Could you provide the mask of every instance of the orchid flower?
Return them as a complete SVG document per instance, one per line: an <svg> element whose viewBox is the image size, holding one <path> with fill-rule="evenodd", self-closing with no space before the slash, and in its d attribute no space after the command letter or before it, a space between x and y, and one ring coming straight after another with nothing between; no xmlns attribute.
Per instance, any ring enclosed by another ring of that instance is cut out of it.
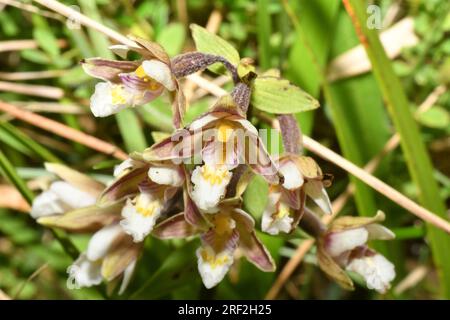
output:
<svg viewBox="0 0 450 320"><path fill-rule="evenodd" d="M254 227L255 225L253 218L243 210L229 205L221 205L218 212L213 215L208 215L202 216L195 204L188 199L188 203L185 207L185 212L177 214L163 221L154 228L153 235L162 239L184 238L195 235L199 235L201 239L201 245L196 252L199 273L206 288L212 288L222 281L225 276L234 262L235 252L238 248L251 263L263 271L268 272L274 272L275 266L272 257L261 241L257 238ZM196 226L192 223L192 216L197 216Z"/></svg>
<svg viewBox="0 0 450 320"><path fill-rule="evenodd" d="M256 128L243 116L231 97L225 96L216 103L210 111L193 121L190 125L144 151L143 158L148 161L168 161L179 162L193 159L196 165L190 172L190 180L193 184L192 197L199 209L206 213L214 213L218 211L218 204L225 195L234 171L239 164L246 164L256 173L261 175L268 181L274 184L278 183L278 177L276 168L259 137ZM199 156L201 161L196 161Z"/></svg>
<svg viewBox="0 0 450 320"><path fill-rule="evenodd" d="M35 198L32 204L30 215L36 219L43 217L62 214L68 211L94 205L97 197L104 188L103 184L92 179L76 171L59 164L54 164L46 163L46 170L55 174L61 179L51 182L47 189Z"/></svg>
<svg viewBox="0 0 450 320"><path fill-rule="evenodd" d="M82 65L86 73L96 78L105 80L96 84L95 91L91 98L91 110L95 117L105 117L114 114L127 107L141 106L157 98L166 90L172 94L173 101L174 123L176 127L180 126L184 110L184 98L177 81L172 72L170 58L161 46L155 43L138 38L132 38L136 44L136 47L129 47L125 45L115 45L110 47L111 50L122 58L126 58L128 51L134 51L141 55L142 59L138 61L130 61L124 60L120 61L97 58L90 58L82 61Z"/></svg>
<svg viewBox="0 0 450 320"><path fill-rule="evenodd" d="M383 212L378 211L377 215L371 218L363 217L344 217L337 219L331 224L329 228L320 238L318 244L318 260L320 268L342 286L347 289L353 289L353 284L351 280L343 270L354 272L362 276L366 282L367 287L384 294L390 287L390 283L395 277L394 265L390 262L382 255L367 246L368 240L389 240L395 237L392 231L377 223L384 220L385 216Z"/></svg>
<svg viewBox="0 0 450 320"><path fill-rule="evenodd" d="M104 278L108 282L122 276L122 282L118 294L122 294L128 285L135 268L137 259L142 249L142 245L134 242L129 235L126 234L118 223L114 223L104 227L93 234L89 242L86 252L82 253L78 258L67 270L69 276L68 280L69 286L78 288L83 287L89 287L95 285L99 285Z"/></svg>
<svg viewBox="0 0 450 320"><path fill-rule="evenodd" d="M331 204L324 186L324 176L320 168L312 158L293 154L288 154L280 158L279 163L279 171L284 180L281 185L271 185L269 189L269 194L267 204L262 217L262 230L272 235L276 235L280 232L289 233L296 228L303 214L306 198L308 195L324 213L331 214Z"/></svg>
<svg viewBox="0 0 450 320"><path fill-rule="evenodd" d="M127 159L115 169L115 174L117 178L111 185L106 188L100 197L98 204L109 203L125 199L125 204L121 212L122 219L120 223L125 233L130 234L135 242L141 242L152 230L157 220L166 209L170 199L174 197L179 188L184 184L184 173L180 167L169 163L147 163L137 159Z"/></svg>
<svg viewBox="0 0 450 320"><path fill-rule="evenodd" d="M87 287L100 284L104 278L108 282L123 276L123 280L119 293L124 291L130 280L136 261L141 249L140 245L133 242L131 237L125 233L119 223L123 202L114 202L102 207L96 205L97 198L105 187L105 185L89 177L63 165L47 163L46 166L47 170L57 175L61 180L50 183L49 189L40 194L33 202L30 214L41 224L50 227L61 228L71 232L85 233L94 232L87 249L68 269L69 277L69 284L74 287Z"/></svg>

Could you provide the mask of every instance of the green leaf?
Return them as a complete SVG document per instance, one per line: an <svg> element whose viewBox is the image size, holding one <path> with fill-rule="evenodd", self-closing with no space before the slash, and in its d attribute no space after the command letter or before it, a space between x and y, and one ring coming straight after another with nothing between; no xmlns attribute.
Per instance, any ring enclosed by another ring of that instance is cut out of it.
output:
<svg viewBox="0 0 450 320"><path fill-rule="evenodd" d="M126 149L129 152L138 151L142 151L148 146L144 135L142 130L140 126L139 120L133 109L123 109L120 113L116 114L116 117L120 131L125 143Z"/></svg>
<svg viewBox="0 0 450 320"><path fill-rule="evenodd" d="M51 57L55 58L58 57L60 52L59 49L57 41L53 34L48 30L47 29L39 28L40 29L35 29L33 33L34 38L38 43L41 48L48 53Z"/></svg>
<svg viewBox="0 0 450 320"><path fill-rule="evenodd" d="M32 49L29 49L21 51L21 57L29 61L39 64L45 64L43 65L51 64L51 58L45 53L39 50Z"/></svg>
<svg viewBox="0 0 450 320"><path fill-rule="evenodd" d="M172 23L165 27L160 33L157 38L157 42L166 50L170 57L180 53L182 48L185 41L186 36L184 26L180 23Z"/></svg>
<svg viewBox="0 0 450 320"><path fill-rule="evenodd" d="M196 266L195 249L198 245L198 241L193 241L183 246L169 255L162 265L159 268L139 289L130 296L131 299L153 299L161 297L170 293L170 292L184 284L195 275L197 278L196 271Z"/></svg>
<svg viewBox="0 0 450 320"><path fill-rule="evenodd" d="M288 81L284 79L273 77L258 77L254 82L254 86L251 101L253 106L265 112L279 114L285 114L301 112L315 109L319 107L319 102L310 95Z"/></svg>
<svg viewBox="0 0 450 320"><path fill-rule="evenodd" d="M220 37L208 31L204 28L195 24L191 24L190 28L192 32L192 36L196 45L197 51L216 55L221 56L225 58L231 63L236 66L237 66L240 60L239 54L235 48L229 43ZM214 64L207 69L217 73L224 73L224 68L218 64Z"/></svg>
<svg viewBox="0 0 450 320"><path fill-rule="evenodd" d="M417 119L422 125L438 129L444 129L450 127L450 116L447 110L438 106L436 106L424 112L417 115Z"/></svg>
<svg viewBox="0 0 450 320"><path fill-rule="evenodd" d="M260 176L254 176L248 185L245 191L243 196L244 202L244 209L254 217L258 220L262 215L267 203L269 188L267 182Z"/></svg>

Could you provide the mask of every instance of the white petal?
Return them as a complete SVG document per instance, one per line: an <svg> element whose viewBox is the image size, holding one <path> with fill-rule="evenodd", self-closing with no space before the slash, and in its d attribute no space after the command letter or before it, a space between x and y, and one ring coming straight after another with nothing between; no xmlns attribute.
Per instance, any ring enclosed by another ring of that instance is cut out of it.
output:
<svg viewBox="0 0 450 320"><path fill-rule="evenodd" d="M130 98L124 89L118 85L114 85L107 82L101 82L96 84L94 93L91 97L90 103L90 107L93 114L97 117L105 117L116 113L125 108L129 104ZM121 103L113 103L113 92L120 99Z"/></svg>
<svg viewBox="0 0 450 320"><path fill-rule="evenodd" d="M262 222L261 226L261 230L272 235L276 235L280 233L280 232L289 233L292 226L293 218L288 215L283 215L280 217L277 216L277 210L279 207L279 202L281 197L281 193L277 192L273 192L269 194L267 205L262 216Z"/></svg>
<svg viewBox="0 0 450 320"><path fill-rule="evenodd" d="M173 79L171 70L166 64L158 60L145 60L142 64L143 69L148 76L160 83L170 91L172 91L176 89L175 83Z"/></svg>
<svg viewBox="0 0 450 320"><path fill-rule="evenodd" d="M66 270L69 275L67 282L69 289L79 288L84 287L88 287L102 283L101 268L101 262L95 262L88 260L85 254L81 254L77 260Z"/></svg>
<svg viewBox="0 0 450 320"><path fill-rule="evenodd" d="M126 268L123 273L123 277L121 285L119 291L119 295L123 294L124 290L125 291L129 284L135 269L136 264L136 260L135 260L129 264Z"/></svg>
<svg viewBox="0 0 450 320"><path fill-rule="evenodd" d="M371 224L364 227L368 230L369 234L369 240L391 240L395 238L395 234L392 231L385 227L379 224Z"/></svg>
<svg viewBox="0 0 450 320"><path fill-rule="evenodd" d="M75 187L72 185L64 181L57 181L52 183L49 190L56 194L61 201L71 209L81 208L93 205L96 203L96 197Z"/></svg>
<svg viewBox="0 0 450 320"><path fill-rule="evenodd" d="M338 232L334 232L328 235L326 246L327 251L331 256L336 257L345 252L352 250L357 247L365 244L368 240L368 231L362 227Z"/></svg>
<svg viewBox="0 0 450 320"><path fill-rule="evenodd" d="M113 45L109 46L109 48L112 52L116 54L123 59L126 59L129 51L130 50L128 46L126 45L116 44L118 45Z"/></svg>
<svg viewBox="0 0 450 320"><path fill-rule="evenodd" d="M133 159L129 158L125 160L118 165L117 164L114 168L113 176L115 177L118 177L122 175L126 170L133 167L135 161Z"/></svg>
<svg viewBox="0 0 450 320"><path fill-rule="evenodd" d="M317 181L311 180L312 181L308 181L305 185L305 191L308 196L316 203L323 212L327 214L331 214L332 212L331 203L327 193L321 181Z"/></svg>
<svg viewBox="0 0 450 320"><path fill-rule="evenodd" d="M218 211L217 206L220 200L225 196L226 188L232 177L232 173L227 170L226 166L216 166L205 165L201 166L197 166L193 172L191 177L194 187L192 194L192 197L194 201L201 210L211 213Z"/></svg>
<svg viewBox="0 0 450 320"><path fill-rule="evenodd" d="M141 242L152 230L156 221L160 215L162 207L161 199L155 199L150 195L146 193L141 193L138 197L137 201L135 205L129 199L122 210L122 217L125 218L119 222L125 232L133 237L134 242Z"/></svg>
<svg viewBox="0 0 450 320"><path fill-rule="evenodd" d="M203 116L201 116L192 122L189 126L189 130L194 131L200 130L201 129L206 126L212 122L217 120L221 118L219 117L217 117L216 114L212 113L210 113Z"/></svg>
<svg viewBox="0 0 450 320"><path fill-rule="evenodd" d="M119 236L123 234L122 228L118 224L115 224L104 227L95 233L91 238L89 242L87 250L86 255L89 260L94 261L98 260L104 257L115 243Z"/></svg>
<svg viewBox="0 0 450 320"><path fill-rule="evenodd" d="M245 119L235 119L234 121L238 122L244 129L256 135L258 135L258 131L254 125L249 121Z"/></svg>
<svg viewBox="0 0 450 320"><path fill-rule="evenodd" d="M233 253L227 250L220 253L216 254L212 248L208 247L202 247L197 249L196 253L198 260L198 269L205 287L209 289L217 285L225 276L233 263Z"/></svg>
<svg viewBox="0 0 450 320"><path fill-rule="evenodd" d="M358 273L365 278L366 284L369 289L373 289L381 293L385 293L390 287L390 283L395 277L395 270L394 265L383 256L377 253L373 256L369 256L361 258L354 259L347 265L346 270Z"/></svg>
<svg viewBox="0 0 450 320"><path fill-rule="evenodd" d="M289 190L292 190L300 188L303 185L304 181L303 177L300 171L296 165L292 161L288 161L281 165L279 170L281 174L282 174L284 178L283 187Z"/></svg>
<svg viewBox="0 0 450 320"><path fill-rule="evenodd" d="M38 196L34 199L31 210L30 215L36 219L40 217L59 214L63 214L64 212L78 208L89 206L95 204L96 198L86 192L82 191L68 183L63 181L56 181L51 184L49 189Z"/></svg>
<svg viewBox="0 0 450 320"><path fill-rule="evenodd" d="M182 175L177 167L150 167L148 174L149 178L154 182L162 185L181 186L184 180Z"/></svg>
<svg viewBox="0 0 450 320"><path fill-rule="evenodd" d="M68 209L64 205L60 200L57 194L54 193L50 190L49 190L42 193L36 197L33 201L31 210L30 215L36 219L41 217L64 213Z"/></svg>

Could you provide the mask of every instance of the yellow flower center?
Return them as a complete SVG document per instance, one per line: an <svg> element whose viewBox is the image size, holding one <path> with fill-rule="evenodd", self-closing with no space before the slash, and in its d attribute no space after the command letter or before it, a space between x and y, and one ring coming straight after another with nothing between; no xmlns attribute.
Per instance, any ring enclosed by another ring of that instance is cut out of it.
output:
<svg viewBox="0 0 450 320"><path fill-rule="evenodd" d="M144 201L140 201L140 199L139 198L136 204L136 209L137 213L138 213L144 217L150 217L154 214L157 209L159 209L161 205L159 200L154 200L148 203L143 204Z"/></svg>
<svg viewBox="0 0 450 320"><path fill-rule="evenodd" d="M221 122L218 126L217 128L218 132L218 137L217 137L219 141L224 143L228 141L230 138L232 134L234 129L234 125L227 122Z"/></svg>
<svg viewBox="0 0 450 320"><path fill-rule="evenodd" d="M210 166L206 165L204 165L201 169L201 173L204 179L209 182L209 184L213 185L217 184L221 184L222 182L226 177L228 173L226 167L221 166L217 168L214 168Z"/></svg>
<svg viewBox="0 0 450 320"><path fill-rule="evenodd" d="M275 214L275 218L280 219L285 218L283 217L289 216L290 212L289 207L283 203L280 203L278 212Z"/></svg>
<svg viewBox="0 0 450 320"><path fill-rule="evenodd" d="M141 64L135 71L136 76L142 79L144 82L148 82L148 89L152 91L154 91L160 88L161 86L161 84L150 77L146 74Z"/></svg>
<svg viewBox="0 0 450 320"><path fill-rule="evenodd" d="M124 95L123 87L118 85L116 86L114 86L111 91L112 102L114 105L119 104L124 104L126 103L126 99Z"/></svg>
<svg viewBox="0 0 450 320"><path fill-rule="evenodd" d="M231 233L233 228L234 228L233 224L234 220L233 222L226 214L216 214L214 217L215 232L220 235Z"/></svg>
<svg viewBox="0 0 450 320"><path fill-rule="evenodd" d="M213 254L210 254L207 250L203 249L201 252L202 259L209 264L210 264L211 268L214 269L219 266L221 266L227 263L229 260L228 256L225 255L221 257L219 257Z"/></svg>

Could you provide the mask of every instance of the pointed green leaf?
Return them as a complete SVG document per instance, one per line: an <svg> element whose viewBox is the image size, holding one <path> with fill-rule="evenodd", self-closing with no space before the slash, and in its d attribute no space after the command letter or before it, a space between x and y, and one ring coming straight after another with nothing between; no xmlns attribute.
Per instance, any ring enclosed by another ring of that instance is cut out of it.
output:
<svg viewBox="0 0 450 320"><path fill-rule="evenodd" d="M235 48L229 43L220 37L208 31L204 28L195 24L191 24L192 35L196 45L197 51L216 55L221 56L225 58L231 63L236 66L237 66L240 60L239 54ZM221 65L215 64L207 68L210 70L217 73L224 73L225 69Z"/></svg>
<svg viewBox="0 0 450 320"><path fill-rule="evenodd" d="M285 79L274 77L259 77L254 82L254 88L251 101L254 107L266 112L280 114L296 113L315 109L319 107L319 102L310 95L305 92Z"/></svg>

